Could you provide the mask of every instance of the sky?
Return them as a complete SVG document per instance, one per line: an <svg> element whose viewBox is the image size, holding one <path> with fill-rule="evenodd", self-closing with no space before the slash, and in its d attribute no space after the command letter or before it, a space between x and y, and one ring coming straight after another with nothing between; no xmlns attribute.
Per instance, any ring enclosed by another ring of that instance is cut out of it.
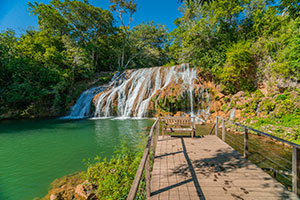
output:
<svg viewBox="0 0 300 200"><path fill-rule="evenodd" d="M16 34L19 36L24 33L29 26L34 27L38 27L38 22L36 16L32 16L29 12L27 3L36 1L37 2L49 3L51 0L0 0L0 31L11 29L15 30ZM176 27L173 23L175 19L181 17L181 14L178 10L180 3L178 3L178 0L137 0L138 9L134 16L133 26L138 24L142 22L151 21L153 20L154 22L166 25L170 31ZM104 9L109 9L109 0L90 0L89 2L94 6L100 7Z"/></svg>

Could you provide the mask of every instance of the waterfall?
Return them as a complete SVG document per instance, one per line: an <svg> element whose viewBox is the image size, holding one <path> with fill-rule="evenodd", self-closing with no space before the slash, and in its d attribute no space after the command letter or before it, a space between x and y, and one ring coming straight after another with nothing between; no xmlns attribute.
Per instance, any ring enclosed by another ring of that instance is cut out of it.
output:
<svg viewBox="0 0 300 200"><path fill-rule="evenodd" d="M120 78L120 72L116 72L109 84L107 85L96 87L91 88L83 92L78 99L75 104L70 110L70 114L60 118L63 119L81 119L90 117L90 106L91 102L95 95L99 93L99 92L103 92L108 86Z"/></svg>
<svg viewBox="0 0 300 200"><path fill-rule="evenodd" d="M90 104L94 96L99 92L100 92L104 91L105 87L99 86L101 87L95 87L87 90L82 93L79 98L76 102L74 106L73 105L70 111L70 114L66 116L61 118L62 119L77 119L86 118L90 116Z"/></svg>
<svg viewBox="0 0 300 200"><path fill-rule="evenodd" d="M133 117L143 118L147 116L151 99L157 94L163 91L167 88L171 89L173 88L169 88L171 84L177 84L181 86L182 90L187 92L188 94L190 105L190 113L194 116L193 93L194 87L193 83L197 78L197 73L195 69L191 69L187 64L181 64L183 65L170 67L157 67L134 70L126 70L124 78L116 85L112 84L111 88L101 93L95 97L95 110L94 117L105 117L116 116L124 118Z"/></svg>
<svg viewBox="0 0 300 200"><path fill-rule="evenodd" d="M157 67L138 69L129 69L115 75L108 85L92 88L82 93L76 103L72 108L70 114L63 118L81 118L92 117L96 118L111 117L127 118L132 117L140 118L153 116L153 112L157 112L157 106L163 106L164 112L169 112L184 111L192 116L196 116L200 113L204 114L204 119L209 113L209 108L207 104L209 97L208 91L202 87L197 77L197 69L190 68L188 64L183 64L178 66L168 67Z"/></svg>

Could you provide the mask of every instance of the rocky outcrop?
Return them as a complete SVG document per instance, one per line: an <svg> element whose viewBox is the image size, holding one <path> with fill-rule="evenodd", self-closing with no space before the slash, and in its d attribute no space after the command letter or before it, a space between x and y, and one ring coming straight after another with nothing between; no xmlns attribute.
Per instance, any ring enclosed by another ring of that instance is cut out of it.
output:
<svg viewBox="0 0 300 200"><path fill-rule="evenodd" d="M96 194L94 193L95 189L88 181L84 181L81 177L79 173L77 174L69 175L56 180L51 184L52 188L48 193L42 200L92 200L96 200L97 198Z"/></svg>

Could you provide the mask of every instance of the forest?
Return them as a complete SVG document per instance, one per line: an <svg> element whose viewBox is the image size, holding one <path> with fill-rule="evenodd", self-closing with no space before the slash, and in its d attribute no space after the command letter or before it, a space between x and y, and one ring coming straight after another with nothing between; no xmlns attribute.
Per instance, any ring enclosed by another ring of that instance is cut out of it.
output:
<svg viewBox="0 0 300 200"><path fill-rule="evenodd" d="M262 81L268 81L285 91L299 84L300 70L300 18L299 14L300 6L296 0L283 0L279 1L265 0L255 0L179 1L178 6L183 15L174 21L176 28L170 32L164 25L153 22L145 22L132 27L133 16L137 10L137 2L133 0L110 0L110 10L92 6L87 0L82 1L72 0L52 0L49 4L39 3L28 3L30 13L38 17L38 29L28 29L25 34L17 37L13 29L0 32L0 113L5 113L0 118L9 118L47 116L58 116L66 113L81 92L92 85L107 82L112 76L112 72L132 68L141 68L157 66L171 66L176 64L187 63L194 67L204 69L221 88L225 94L234 94L240 91L254 92Z"/></svg>

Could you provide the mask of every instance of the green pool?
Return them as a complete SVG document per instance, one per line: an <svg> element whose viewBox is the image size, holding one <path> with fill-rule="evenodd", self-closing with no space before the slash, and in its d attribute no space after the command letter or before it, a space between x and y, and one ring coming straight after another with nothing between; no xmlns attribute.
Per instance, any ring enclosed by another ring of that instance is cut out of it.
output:
<svg viewBox="0 0 300 200"><path fill-rule="evenodd" d="M108 158L111 157L114 151L121 143L125 139L132 145L137 144L148 133L144 133L143 128L151 125L154 122L150 120L119 120L109 119L87 120L63 121L65 120L50 119L52 120L34 120L6 121L0 122L0 199L23 200L27 200L43 196L47 193L49 185L54 179L79 171L86 169L84 160L91 159L97 155Z"/></svg>

